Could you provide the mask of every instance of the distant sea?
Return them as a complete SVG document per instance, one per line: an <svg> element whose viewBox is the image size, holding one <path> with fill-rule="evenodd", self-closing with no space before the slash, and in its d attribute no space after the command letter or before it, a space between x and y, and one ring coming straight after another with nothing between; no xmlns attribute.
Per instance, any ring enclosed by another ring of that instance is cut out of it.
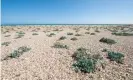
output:
<svg viewBox="0 0 133 80"><path fill-rule="evenodd" d="M131 25L129 24L1 24L1 26L18 26L31 25L52 25L50 26L55 25L90 25L88 26L94 25L92 26L96 25L96 26L100 25L104 25L105 26L106 25L107 26L111 25L109 26L114 26L114 25L118 26L121 25L119 26L124 25Z"/></svg>

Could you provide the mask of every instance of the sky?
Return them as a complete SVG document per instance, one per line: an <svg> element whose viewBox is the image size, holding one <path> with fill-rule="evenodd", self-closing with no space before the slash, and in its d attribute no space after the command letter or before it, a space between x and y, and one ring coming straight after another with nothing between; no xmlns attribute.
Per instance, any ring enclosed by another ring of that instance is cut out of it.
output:
<svg viewBox="0 0 133 80"><path fill-rule="evenodd" d="M1 23L4 24L133 24L133 0L1 0Z"/></svg>

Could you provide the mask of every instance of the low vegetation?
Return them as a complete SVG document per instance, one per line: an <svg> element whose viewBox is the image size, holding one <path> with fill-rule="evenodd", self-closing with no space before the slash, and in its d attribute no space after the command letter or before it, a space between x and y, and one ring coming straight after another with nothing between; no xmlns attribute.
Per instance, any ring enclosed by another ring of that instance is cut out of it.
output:
<svg viewBox="0 0 133 80"><path fill-rule="evenodd" d="M76 37L72 37L74 38L72 38L70 39L74 41L78 39Z"/></svg>
<svg viewBox="0 0 133 80"><path fill-rule="evenodd" d="M80 34L75 34L75 36L83 36Z"/></svg>
<svg viewBox="0 0 133 80"><path fill-rule="evenodd" d="M38 35L38 33L34 33L31 35Z"/></svg>
<svg viewBox="0 0 133 80"><path fill-rule="evenodd" d="M17 32L15 33L22 34L26 34L24 32L20 31L21 32Z"/></svg>
<svg viewBox="0 0 133 80"><path fill-rule="evenodd" d="M21 46L23 47L20 47L16 50L15 50L9 55L5 58L3 59L6 60L10 58L15 58L19 57L23 54L25 53L23 52L27 52L32 49L25 46Z"/></svg>
<svg viewBox="0 0 133 80"><path fill-rule="evenodd" d="M22 38L23 37L25 33L21 31L19 32L15 32L17 33L17 37L14 39Z"/></svg>
<svg viewBox="0 0 133 80"><path fill-rule="evenodd" d="M21 46L23 47L19 47L16 51L15 49L14 52L12 52L9 56L9 57L14 58L19 57L25 52L29 51L31 48L27 48L26 46Z"/></svg>
<svg viewBox="0 0 133 80"><path fill-rule="evenodd" d="M86 73L94 72L96 69L96 65L98 62L98 61L103 59L100 54L96 54L92 55L88 54L87 49L83 48L81 48L77 49L77 50L72 56L74 59L75 60L77 61L72 65L77 73L79 71Z"/></svg>
<svg viewBox="0 0 133 80"><path fill-rule="evenodd" d="M95 68L96 61L92 59L83 58L79 59L76 63L73 64L73 68L74 67L76 72L80 71L86 73L94 72Z"/></svg>
<svg viewBox="0 0 133 80"><path fill-rule="evenodd" d="M120 32L118 33L114 32L113 34L112 32L112 35L121 36L133 36L133 33Z"/></svg>
<svg viewBox="0 0 133 80"><path fill-rule="evenodd" d="M68 49L68 46L58 42L56 42L53 47L56 48L63 48Z"/></svg>
<svg viewBox="0 0 133 80"><path fill-rule="evenodd" d="M116 52L108 52L108 58L112 61L116 61L117 63L121 63L122 64L123 63L124 55L122 53Z"/></svg>
<svg viewBox="0 0 133 80"><path fill-rule="evenodd" d="M12 35L10 35L5 35L5 37L8 37Z"/></svg>
<svg viewBox="0 0 133 80"><path fill-rule="evenodd" d="M73 33L69 33L71 32L67 33L67 35L73 35Z"/></svg>
<svg viewBox="0 0 133 80"><path fill-rule="evenodd" d="M67 38L64 36L63 36L59 38L59 40L63 40Z"/></svg>
<svg viewBox="0 0 133 80"><path fill-rule="evenodd" d="M85 34L90 34L90 32L85 32Z"/></svg>
<svg viewBox="0 0 133 80"><path fill-rule="evenodd" d="M4 45L7 46L12 42L4 42L0 45Z"/></svg>
<svg viewBox="0 0 133 80"><path fill-rule="evenodd" d="M112 39L104 38L105 37L102 38L98 41L109 44L111 45L116 43L117 42Z"/></svg>
<svg viewBox="0 0 133 80"><path fill-rule="evenodd" d="M95 35L95 33L90 33L90 35Z"/></svg>
<svg viewBox="0 0 133 80"><path fill-rule="evenodd" d="M50 34L46 36L51 37L56 34L54 33L50 33Z"/></svg>

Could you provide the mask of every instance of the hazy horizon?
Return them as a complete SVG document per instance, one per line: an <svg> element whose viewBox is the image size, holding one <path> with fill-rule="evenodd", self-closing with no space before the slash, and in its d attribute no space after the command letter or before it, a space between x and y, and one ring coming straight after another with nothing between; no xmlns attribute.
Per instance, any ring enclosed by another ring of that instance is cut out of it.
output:
<svg viewBox="0 0 133 80"><path fill-rule="evenodd" d="M63 0L40 0L42 1L34 0L2 0L1 5L1 24L133 24L133 9L132 11L133 5L133 1L131 0L125 0L127 1L121 0L123 1L117 0L110 0L112 1L104 0Z"/></svg>

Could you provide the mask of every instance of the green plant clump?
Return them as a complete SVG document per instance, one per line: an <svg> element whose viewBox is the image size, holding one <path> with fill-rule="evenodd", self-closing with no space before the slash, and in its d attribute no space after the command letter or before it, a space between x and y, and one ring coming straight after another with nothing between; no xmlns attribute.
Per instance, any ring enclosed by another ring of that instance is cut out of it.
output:
<svg viewBox="0 0 133 80"><path fill-rule="evenodd" d="M71 32L67 33L67 35L73 35L73 33L69 33Z"/></svg>
<svg viewBox="0 0 133 80"><path fill-rule="evenodd" d="M70 39L74 41L78 39L76 37L72 37L74 38L72 38Z"/></svg>
<svg viewBox="0 0 133 80"><path fill-rule="evenodd" d="M83 36L80 34L75 34L75 36Z"/></svg>
<svg viewBox="0 0 133 80"><path fill-rule="evenodd" d="M67 38L64 36L63 36L59 38L59 40L63 40Z"/></svg>
<svg viewBox="0 0 133 80"><path fill-rule="evenodd" d="M0 45L4 45L7 46L11 43L9 42L4 42Z"/></svg>
<svg viewBox="0 0 133 80"><path fill-rule="evenodd" d="M55 33L50 33L50 35L55 35Z"/></svg>
<svg viewBox="0 0 133 80"><path fill-rule="evenodd" d="M5 37L8 37L12 35L10 35L5 35Z"/></svg>
<svg viewBox="0 0 133 80"><path fill-rule="evenodd" d="M24 32L20 31L21 32L17 32L15 33L22 34L26 34Z"/></svg>
<svg viewBox="0 0 133 80"><path fill-rule="evenodd" d="M96 63L97 65L98 60L102 60L103 59L100 54L97 54L91 55L87 53L87 49L80 47L82 48L78 48L77 51L71 56L77 61L72 65L77 73L79 71L86 73L94 72L96 68Z"/></svg>
<svg viewBox="0 0 133 80"><path fill-rule="evenodd" d="M78 60L84 57L88 58L89 57L91 56L88 54L87 53L87 49L80 47L82 48L78 48L77 51L76 50L72 56L74 59Z"/></svg>
<svg viewBox="0 0 133 80"><path fill-rule="evenodd" d="M16 38L15 39L23 37L25 33L21 31L19 32L15 32L18 33Z"/></svg>
<svg viewBox="0 0 133 80"><path fill-rule="evenodd" d="M80 58L82 59L79 59L75 64L74 62L73 67L75 67L75 71L81 70L79 71L86 73L94 72L95 68L96 61L92 59Z"/></svg>
<svg viewBox="0 0 133 80"><path fill-rule="evenodd" d="M90 32L85 32L85 34L90 34Z"/></svg>
<svg viewBox="0 0 133 80"><path fill-rule="evenodd" d="M108 58L112 61L116 61L117 63L121 63L122 65L123 61L124 55L121 53L116 52L118 53L115 52L108 52Z"/></svg>
<svg viewBox="0 0 133 80"><path fill-rule="evenodd" d="M123 32L118 33L114 32L113 34L112 32L112 35L121 36L133 36L133 33L129 33Z"/></svg>
<svg viewBox="0 0 133 80"><path fill-rule="evenodd" d="M58 42L56 43L55 43L53 47L56 48L63 48L68 49L68 46L60 43Z"/></svg>
<svg viewBox="0 0 133 80"><path fill-rule="evenodd" d="M13 52L8 56L11 58L21 57L19 56L21 55L25 52L29 51L31 48L28 48L24 46L21 46L23 47L19 47L16 51L15 49L14 52Z"/></svg>
<svg viewBox="0 0 133 80"><path fill-rule="evenodd" d="M34 33L31 35L38 35L38 33Z"/></svg>
<svg viewBox="0 0 133 80"><path fill-rule="evenodd" d="M95 35L95 33L90 33L90 35Z"/></svg>
<svg viewBox="0 0 133 80"><path fill-rule="evenodd" d="M50 33L50 34L46 36L51 37L56 34L54 33Z"/></svg>
<svg viewBox="0 0 133 80"><path fill-rule="evenodd" d="M111 45L116 43L114 40L106 38L102 37L104 38L102 38L98 41L105 43L106 43Z"/></svg>

